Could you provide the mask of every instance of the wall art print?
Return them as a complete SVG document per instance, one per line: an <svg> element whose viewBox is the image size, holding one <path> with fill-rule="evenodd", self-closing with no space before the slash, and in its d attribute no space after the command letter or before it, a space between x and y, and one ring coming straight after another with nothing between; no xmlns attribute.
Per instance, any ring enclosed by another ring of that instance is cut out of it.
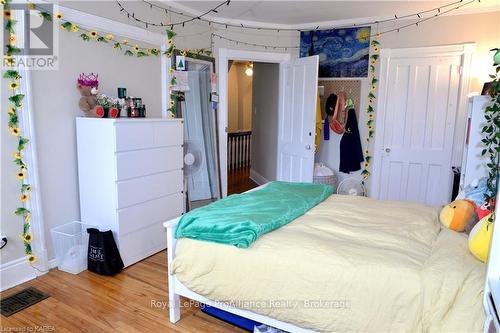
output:
<svg viewBox="0 0 500 333"><path fill-rule="evenodd" d="M328 30L324 30L302 31L300 37L300 57L305 57L315 55L319 55L319 78L359 77L367 77L368 73L370 42L370 27L356 27L354 28L344 28Z"/></svg>

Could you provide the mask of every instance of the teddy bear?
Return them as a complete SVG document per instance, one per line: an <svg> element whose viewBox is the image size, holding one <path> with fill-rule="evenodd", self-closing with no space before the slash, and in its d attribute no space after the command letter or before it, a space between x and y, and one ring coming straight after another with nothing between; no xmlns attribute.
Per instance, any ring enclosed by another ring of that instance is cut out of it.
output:
<svg viewBox="0 0 500 333"><path fill-rule="evenodd" d="M98 91L98 76L92 72L90 75L85 75L83 72L79 77L77 81L77 88L81 95L79 102L79 108L82 110L86 117L93 117L102 118L104 115L104 111L102 107L96 106L97 95Z"/></svg>

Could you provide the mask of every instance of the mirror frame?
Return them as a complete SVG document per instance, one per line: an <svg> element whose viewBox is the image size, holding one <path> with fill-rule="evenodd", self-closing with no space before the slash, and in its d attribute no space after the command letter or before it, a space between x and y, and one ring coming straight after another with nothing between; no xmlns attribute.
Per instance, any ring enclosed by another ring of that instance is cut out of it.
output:
<svg viewBox="0 0 500 333"><path fill-rule="evenodd" d="M214 199L218 200L223 198L222 178L221 175L222 170L220 162L220 150L219 133L219 129L218 102L213 101L214 92L210 92L210 100L211 106L214 111L214 122L215 120L214 129L214 139L215 150L214 150L217 173L217 182L218 196ZM186 62L190 61L195 62L202 63L206 63L210 64L211 72L212 74L216 74L216 63L215 58L204 55L197 54L190 52L186 52L185 56ZM176 60L178 56L181 56L181 50L175 48L172 53L171 60L171 64L176 64ZM186 63L186 71L190 70L189 69ZM215 93L217 96L217 91Z"/></svg>

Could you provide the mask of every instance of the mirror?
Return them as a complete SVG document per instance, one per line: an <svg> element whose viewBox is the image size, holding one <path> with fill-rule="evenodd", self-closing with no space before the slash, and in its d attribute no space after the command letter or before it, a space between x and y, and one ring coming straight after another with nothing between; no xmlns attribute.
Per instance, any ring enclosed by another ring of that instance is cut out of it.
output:
<svg viewBox="0 0 500 333"><path fill-rule="evenodd" d="M186 198L186 211L206 205L221 198L221 188L218 145L217 120L217 114L216 103L212 103L212 86L211 82L215 67L215 60L210 57L188 53L181 57L179 50L175 50L172 59L172 64L181 59L185 68L182 80L178 75L178 81L183 81L183 91L179 92L176 116L184 119L184 179Z"/></svg>

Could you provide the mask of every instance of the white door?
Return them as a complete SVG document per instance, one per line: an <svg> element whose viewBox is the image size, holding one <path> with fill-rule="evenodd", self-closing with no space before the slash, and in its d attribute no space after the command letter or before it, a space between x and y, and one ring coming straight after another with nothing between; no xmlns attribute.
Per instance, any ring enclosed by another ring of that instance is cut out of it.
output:
<svg viewBox="0 0 500 333"><path fill-rule="evenodd" d="M377 109L375 160L378 174L373 179L374 194L380 199L387 200L406 200L422 202L431 205L441 205L450 202L452 183L452 157L457 111L459 107L462 55L426 52L420 53L408 49L398 52L386 50L382 54L380 92L382 96Z"/></svg>
<svg viewBox="0 0 500 333"><path fill-rule="evenodd" d="M279 116L278 137L278 165L277 180L300 182L313 182L315 120L316 112L317 90L318 71L319 59L317 55L293 60L280 64L280 79L281 99Z"/></svg>

